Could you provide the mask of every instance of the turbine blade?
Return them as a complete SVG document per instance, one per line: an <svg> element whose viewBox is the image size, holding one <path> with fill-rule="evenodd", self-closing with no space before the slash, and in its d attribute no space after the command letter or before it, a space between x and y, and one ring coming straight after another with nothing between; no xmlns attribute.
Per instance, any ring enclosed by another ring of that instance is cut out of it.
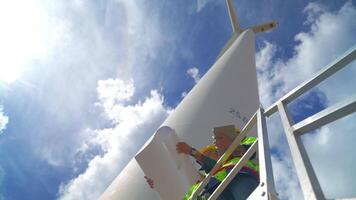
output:
<svg viewBox="0 0 356 200"><path fill-rule="evenodd" d="M239 34L240 33L244 30L240 29L237 16L234 8L232 0L226 0L227 5L229 13L231 23L233 30L233 32L235 32Z"/></svg>

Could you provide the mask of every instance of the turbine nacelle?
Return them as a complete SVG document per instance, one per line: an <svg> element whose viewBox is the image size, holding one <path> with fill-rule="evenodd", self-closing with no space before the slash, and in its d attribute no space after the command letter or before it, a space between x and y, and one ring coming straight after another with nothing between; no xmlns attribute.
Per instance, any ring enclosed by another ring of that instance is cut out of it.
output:
<svg viewBox="0 0 356 200"><path fill-rule="evenodd" d="M233 30L233 32L239 35L241 33L247 29L244 29L240 28L238 21L238 20L235 9L234 8L232 0L226 0L229 14L231 23ZM250 27L249 29L254 30L252 31L256 34L257 33L268 31L278 26L278 22L274 21L272 21L258 25Z"/></svg>

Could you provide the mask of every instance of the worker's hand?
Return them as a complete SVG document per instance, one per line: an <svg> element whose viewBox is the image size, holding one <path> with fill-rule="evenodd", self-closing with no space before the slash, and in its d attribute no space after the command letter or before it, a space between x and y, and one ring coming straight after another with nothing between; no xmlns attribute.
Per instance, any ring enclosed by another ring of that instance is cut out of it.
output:
<svg viewBox="0 0 356 200"><path fill-rule="evenodd" d="M153 189L154 187L154 181L150 178L146 176L143 177L147 180L146 181L150 187L151 188Z"/></svg>
<svg viewBox="0 0 356 200"><path fill-rule="evenodd" d="M178 142L176 145L176 147L177 153L181 153L189 155L189 153L190 155L192 151L192 147L186 143L184 142Z"/></svg>

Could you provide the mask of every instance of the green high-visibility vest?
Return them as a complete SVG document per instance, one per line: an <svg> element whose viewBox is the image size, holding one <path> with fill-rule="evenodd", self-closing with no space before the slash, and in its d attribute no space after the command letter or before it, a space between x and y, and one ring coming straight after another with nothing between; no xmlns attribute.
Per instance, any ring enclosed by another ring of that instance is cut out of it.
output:
<svg viewBox="0 0 356 200"><path fill-rule="evenodd" d="M220 181L220 182L223 181L228 174L227 170L225 169L228 167L232 167L234 166L240 161L241 157L235 157L222 166L218 172L212 177L214 177ZM259 165L250 160L249 160L244 164L248 167L256 171L257 172L259 172Z"/></svg>
<svg viewBox="0 0 356 200"><path fill-rule="evenodd" d="M199 181L199 182L191 186L188 191L183 198L183 200L187 200L191 199L191 198L196 190L198 189L202 182ZM207 200L208 198L209 197L203 196L199 196L194 200Z"/></svg>
<svg viewBox="0 0 356 200"><path fill-rule="evenodd" d="M213 177L222 182L228 174L226 168L231 167L232 167L238 163L240 161L241 157L236 157L230 160L222 166L218 172L213 175ZM183 200L187 200L190 199L194 192L198 189L201 184L201 182L198 182L190 187L188 191L184 197ZM259 172L259 165L254 163L253 161L248 160L245 165L250 168L258 172ZM202 196L204 197L199 197L195 200L203 200L207 197Z"/></svg>
<svg viewBox="0 0 356 200"><path fill-rule="evenodd" d="M247 137L239 143L242 145L251 145L258 139L255 137Z"/></svg>

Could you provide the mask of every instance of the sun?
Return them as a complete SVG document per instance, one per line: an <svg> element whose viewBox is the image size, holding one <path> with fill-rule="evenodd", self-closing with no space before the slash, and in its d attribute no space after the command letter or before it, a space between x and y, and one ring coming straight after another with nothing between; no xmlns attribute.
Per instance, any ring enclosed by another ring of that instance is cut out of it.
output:
<svg viewBox="0 0 356 200"><path fill-rule="evenodd" d="M44 24L46 17L42 15L43 11L37 0L25 1L13 0L11 1L5 1L5 3L1 5L0 10L0 82L11 83L19 79L22 75L25 69L34 58L38 58L44 51L44 41L46 41L46 34Z"/></svg>

